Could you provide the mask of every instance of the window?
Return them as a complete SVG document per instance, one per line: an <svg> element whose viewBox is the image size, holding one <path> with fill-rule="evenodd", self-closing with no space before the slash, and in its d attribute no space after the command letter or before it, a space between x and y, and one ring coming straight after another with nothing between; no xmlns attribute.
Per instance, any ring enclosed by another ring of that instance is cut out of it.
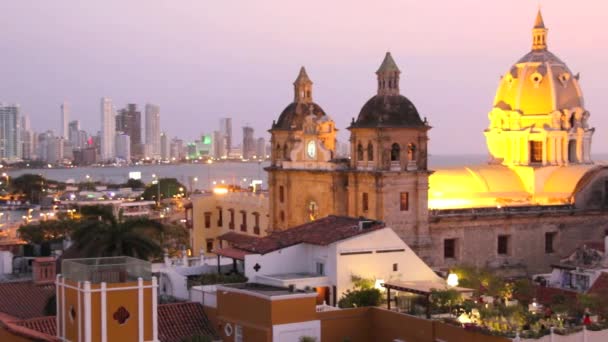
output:
<svg viewBox="0 0 608 342"><path fill-rule="evenodd" d="M240 227L241 231L246 232L247 230L247 215L246 211L242 210L241 212L240 210L242 222Z"/></svg>
<svg viewBox="0 0 608 342"><path fill-rule="evenodd" d="M260 214L257 212L252 213L252 214L254 217L254 228L253 230L254 234L259 235L260 233L259 220Z"/></svg>
<svg viewBox="0 0 608 342"><path fill-rule="evenodd" d="M218 219L217 223L218 227L222 227L223 225L223 212L222 207L217 207L218 211Z"/></svg>
<svg viewBox="0 0 608 342"><path fill-rule="evenodd" d="M205 228L211 228L211 212L205 212L204 214Z"/></svg>
<svg viewBox="0 0 608 342"><path fill-rule="evenodd" d="M545 233L545 253L547 254L554 253L555 251L554 246L555 238L557 233L555 232L549 232Z"/></svg>
<svg viewBox="0 0 608 342"><path fill-rule="evenodd" d="M542 157L542 142L538 141L530 141L529 143L530 155L530 162L533 163L542 163L543 158Z"/></svg>
<svg viewBox="0 0 608 342"><path fill-rule="evenodd" d="M408 161L412 161L416 160L416 145L412 143L411 143L409 144L408 145L407 153L408 157Z"/></svg>
<svg viewBox="0 0 608 342"><path fill-rule="evenodd" d="M324 263L322 262L316 262L316 274L319 275L325 275L324 268Z"/></svg>
<svg viewBox="0 0 608 342"><path fill-rule="evenodd" d="M373 161L374 159L373 144L370 142L369 141L367 148L367 153L368 161Z"/></svg>
<svg viewBox="0 0 608 342"><path fill-rule="evenodd" d="M497 247L497 253L500 255L508 255L509 253L509 244L510 236L508 235L500 235L498 236Z"/></svg>
<svg viewBox="0 0 608 342"><path fill-rule="evenodd" d="M283 222L285 221L285 216L284 211L280 211L280 221Z"/></svg>
<svg viewBox="0 0 608 342"><path fill-rule="evenodd" d="M234 209L228 209L228 210L230 214L229 229L234 229L235 225L235 213Z"/></svg>
<svg viewBox="0 0 608 342"><path fill-rule="evenodd" d="M362 211L368 211L369 209L368 193L362 193Z"/></svg>
<svg viewBox="0 0 608 342"><path fill-rule="evenodd" d="M398 271L398 263L394 263L393 266L393 271L396 272Z"/></svg>
<svg viewBox="0 0 608 342"><path fill-rule="evenodd" d="M207 239L206 242L206 249L207 253L211 253L213 249L213 239Z"/></svg>
<svg viewBox="0 0 608 342"><path fill-rule="evenodd" d="M283 149L283 159L287 160L288 158L288 151L287 144L284 144Z"/></svg>
<svg viewBox="0 0 608 342"><path fill-rule="evenodd" d="M393 143L391 149L391 161L400 161L400 148L399 144L395 143Z"/></svg>
<svg viewBox="0 0 608 342"><path fill-rule="evenodd" d="M408 211L409 209L409 193L407 192L401 192L400 195L400 210L403 211Z"/></svg>
<svg viewBox="0 0 608 342"><path fill-rule="evenodd" d="M574 163L577 162L576 147L576 140L569 140L568 145L568 160L570 163Z"/></svg>
<svg viewBox="0 0 608 342"><path fill-rule="evenodd" d="M284 203L284 188L283 186L279 186L279 201L280 203Z"/></svg>
<svg viewBox="0 0 608 342"><path fill-rule="evenodd" d="M456 257L456 239L444 239L444 259L446 259L450 258L455 259Z"/></svg>
<svg viewBox="0 0 608 342"><path fill-rule="evenodd" d="M243 337L243 333L242 326L237 324L236 326L235 324L234 335L234 341L237 342L242 342L244 341Z"/></svg>
<svg viewBox="0 0 608 342"><path fill-rule="evenodd" d="M360 142L357 147L357 161L363 161L364 159L363 154L363 147Z"/></svg>

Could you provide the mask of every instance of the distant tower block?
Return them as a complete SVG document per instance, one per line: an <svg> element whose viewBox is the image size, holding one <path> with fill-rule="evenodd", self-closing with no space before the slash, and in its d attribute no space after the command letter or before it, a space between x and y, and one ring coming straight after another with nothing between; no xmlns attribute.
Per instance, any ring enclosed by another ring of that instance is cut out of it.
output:
<svg viewBox="0 0 608 342"><path fill-rule="evenodd" d="M124 341L158 341L157 304L157 279L151 275L151 263L130 257L109 257L107 258L75 259L64 260L62 264L62 274L58 275L56 280L57 316L57 336L63 341L101 342Z"/></svg>

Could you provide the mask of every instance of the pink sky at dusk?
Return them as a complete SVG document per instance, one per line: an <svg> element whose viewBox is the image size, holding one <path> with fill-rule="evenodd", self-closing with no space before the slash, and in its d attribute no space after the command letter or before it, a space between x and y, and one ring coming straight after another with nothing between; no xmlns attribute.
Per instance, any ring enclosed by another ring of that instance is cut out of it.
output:
<svg viewBox="0 0 608 342"><path fill-rule="evenodd" d="M65 99L72 104L72 119L80 119L84 128L93 133L100 129L99 99L104 95L112 98L117 109L132 101L143 107L147 101L161 105L161 129L172 136L176 135L190 140L201 134L217 130L220 116L233 116L233 130L239 138L243 124L253 125L258 136L270 137L265 132L292 98L292 84L301 65L305 65L314 85L313 99L336 121L342 142L348 137L345 129L361 107L376 91L375 72L387 50L391 51L402 72L401 90L432 124L430 154L486 153L483 133L499 78L513 63L531 49L531 29L539 2L527 0L497 1L468 0L452 1L320 1L216 1L200 0L178 1L111 0L99 1L6 1L0 4L4 18L0 26L2 53L0 68L0 102L18 103L30 117L34 130L59 129L59 104ZM540 1L549 34L549 49L567 63L574 73L580 72L586 107L591 113L590 124L596 127L592 152L608 152L604 142L608 133L608 98L605 94L608 56L608 4L603 1Z"/></svg>

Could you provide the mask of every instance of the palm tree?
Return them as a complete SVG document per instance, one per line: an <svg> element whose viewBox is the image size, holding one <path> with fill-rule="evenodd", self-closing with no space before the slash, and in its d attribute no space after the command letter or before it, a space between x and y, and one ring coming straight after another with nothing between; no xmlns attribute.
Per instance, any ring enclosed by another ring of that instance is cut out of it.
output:
<svg viewBox="0 0 608 342"><path fill-rule="evenodd" d="M100 211L99 216L95 220L91 214L90 219L84 221L80 227L72 234L72 238L79 253L82 257L89 257L131 256L142 259L147 260L154 256L160 255L162 250L160 244L163 234L164 226L159 222L147 219L138 219L119 221L110 213Z"/></svg>

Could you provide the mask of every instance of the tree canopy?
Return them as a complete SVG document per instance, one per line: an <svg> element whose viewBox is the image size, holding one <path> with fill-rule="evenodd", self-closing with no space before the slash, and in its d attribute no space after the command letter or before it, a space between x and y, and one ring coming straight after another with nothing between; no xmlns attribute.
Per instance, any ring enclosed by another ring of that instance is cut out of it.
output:
<svg viewBox="0 0 608 342"><path fill-rule="evenodd" d="M146 188L142 196L143 196L145 200L157 200L157 195L160 191L160 200L166 198L170 198L176 195L184 193L186 187L182 184L175 178L162 178L158 180L159 184L149 184Z"/></svg>

